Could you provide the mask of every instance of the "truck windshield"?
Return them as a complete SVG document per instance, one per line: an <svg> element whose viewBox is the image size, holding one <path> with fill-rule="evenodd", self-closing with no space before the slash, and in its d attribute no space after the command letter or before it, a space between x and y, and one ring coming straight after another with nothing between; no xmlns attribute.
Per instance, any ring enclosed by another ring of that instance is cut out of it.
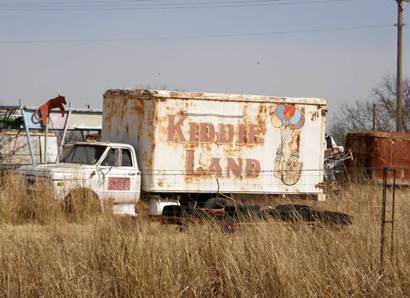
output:
<svg viewBox="0 0 410 298"><path fill-rule="evenodd" d="M106 149L106 147L104 146L88 145L75 145L70 151L63 159L62 162L65 163L83 164L88 165L92 165L96 164L98 160L99 160Z"/></svg>

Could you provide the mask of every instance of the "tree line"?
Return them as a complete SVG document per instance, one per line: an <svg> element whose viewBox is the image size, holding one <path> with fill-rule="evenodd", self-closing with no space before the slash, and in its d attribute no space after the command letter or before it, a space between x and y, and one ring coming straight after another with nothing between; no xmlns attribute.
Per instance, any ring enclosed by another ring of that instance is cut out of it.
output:
<svg viewBox="0 0 410 298"><path fill-rule="evenodd" d="M388 132L396 130L396 119L397 115L396 108L396 78L392 76L385 76L380 85L374 88L370 99L366 101L357 100L352 103L347 103L343 104L334 116L329 128L329 133L335 138L337 142L343 144L348 133L354 131L364 131L369 130L384 131ZM403 128L407 133L410 129L410 81L407 77L403 82Z"/></svg>

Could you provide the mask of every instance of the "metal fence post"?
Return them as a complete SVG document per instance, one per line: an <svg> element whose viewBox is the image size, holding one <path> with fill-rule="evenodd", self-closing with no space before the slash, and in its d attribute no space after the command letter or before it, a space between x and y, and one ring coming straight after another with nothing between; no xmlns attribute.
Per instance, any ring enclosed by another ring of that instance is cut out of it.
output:
<svg viewBox="0 0 410 298"><path fill-rule="evenodd" d="M29 128L26 122L25 112L23 108L21 110L23 117L23 122L26 133L29 149L30 154L32 162L32 165L36 166L36 162L35 157L33 151L30 135Z"/></svg>
<svg viewBox="0 0 410 298"><path fill-rule="evenodd" d="M384 263L385 237L385 225L389 223L391 224L390 247L391 248L390 255L390 260L392 260L394 251L394 229L395 205L396 173L396 168L389 168L385 167L383 170L383 190L382 199L381 222L381 227L380 250L380 275L383 275L385 262ZM387 198L388 176L389 171L393 173L392 192L392 204L391 219L386 221L386 210Z"/></svg>

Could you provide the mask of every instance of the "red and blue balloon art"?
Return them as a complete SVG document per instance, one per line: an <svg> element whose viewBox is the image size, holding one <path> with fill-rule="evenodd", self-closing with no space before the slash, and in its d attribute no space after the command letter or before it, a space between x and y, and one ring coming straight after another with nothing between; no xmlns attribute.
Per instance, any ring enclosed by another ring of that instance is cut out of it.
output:
<svg viewBox="0 0 410 298"><path fill-rule="evenodd" d="M299 146L291 146L293 133L301 134L299 130L305 125L305 119L304 112L297 108L292 104L281 104L276 106L276 112L271 121L274 127L280 129L280 143L276 153L275 166L275 171L274 175L279 178L286 185L293 185L297 183L300 178L303 165L303 163L299 161Z"/></svg>
<svg viewBox="0 0 410 298"><path fill-rule="evenodd" d="M283 127L287 127L291 129L299 129L303 127L305 122L305 118L304 115L301 110L296 108L295 105L289 104L287 105L278 105L276 109L276 113L275 115L272 119L272 124L277 128Z"/></svg>

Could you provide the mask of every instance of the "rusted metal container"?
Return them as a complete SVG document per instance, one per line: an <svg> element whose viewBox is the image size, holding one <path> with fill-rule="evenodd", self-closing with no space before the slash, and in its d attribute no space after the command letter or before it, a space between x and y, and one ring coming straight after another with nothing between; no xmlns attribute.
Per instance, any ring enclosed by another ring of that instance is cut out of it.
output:
<svg viewBox="0 0 410 298"><path fill-rule="evenodd" d="M383 183L383 167L397 168L396 183L402 185L410 185L410 133L383 132L369 131L365 132L354 132L347 135L346 142L346 149L351 150L353 156L353 160L347 162L348 171L350 176L354 179L370 179L377 183ZM390 184L392 181L392 173L390 172L388 178Z"/></svg>
<svg viewBox="0 0 410 298"><path fill-rule="evenodd" d="M326 103L323 99L305 98L292 98L227 94L196 93L138 89L128 90L108 90L104 95L102 141L129 143L135 147L142 176L142 191L161 193L218 193L277 194L309 194L322 196L323 192L320 186L323 180L323 161L325 144Z"/></svg>

